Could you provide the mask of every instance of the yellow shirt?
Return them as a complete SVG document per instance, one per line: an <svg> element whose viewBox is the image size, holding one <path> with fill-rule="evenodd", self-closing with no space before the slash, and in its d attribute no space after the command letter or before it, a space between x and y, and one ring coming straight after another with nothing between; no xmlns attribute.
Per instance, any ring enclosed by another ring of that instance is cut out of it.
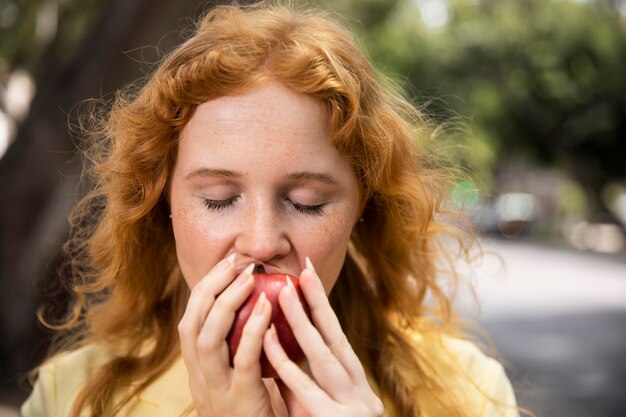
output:
<svg viewBox="0 0 626 417"><path fill-rule="evenodd" d="M91 371L101 365L107 357L96 346L87 346L72 352L61 355L44 365L40 370L38 379L30 396L23 405L21 411L23 417L64 417L69 415L73 403ZM446 346L456 357L475 384L467 382L456 388L463 403L475 410L477 415L484 417L517 417L518 413L515 407L515 397L509 381L500 363L484 354L471 342L455 339L446 339ZM183 415L193 402L188 386L188 374L184 363L180 357L165 374L125 405L119 416L138 417L175 417ZM491 398L508 406L497 406L491 401L487 401L481 390ZM427 417L434 417L426 412ZM190 416L197 415L191 411Z"/></svg>

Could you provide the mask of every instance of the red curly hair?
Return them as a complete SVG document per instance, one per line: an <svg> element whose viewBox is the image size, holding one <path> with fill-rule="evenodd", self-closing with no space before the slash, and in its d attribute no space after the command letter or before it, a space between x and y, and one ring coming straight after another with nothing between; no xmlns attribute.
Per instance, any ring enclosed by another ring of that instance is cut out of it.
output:
<svg viewBox="0 0 626 417"><path fill-rule="evenodd" d="M330 299L351 344L383 397L388 416L420 416L423 397L449 416L467 416L468 411L447 391L435 372L437 349L416 349L410 333L419 331L424 338L437 337L453 328L450 302L437 281L437 236L454 230L440 221L446 176L422 144L432 132L419 112L376 73L349 33L325 13L267 4L248 7L218 6L200 20L193 35L167 56L143 85L119 92L105 117L92 113L96 123L90 123L85 132L89 141L91 191L79 202L71 217L72 235L65 247L71 261L74 298L69 318L58 328L65 329L64 350L91 343L122 347L87 384L74 402L73 417L88 408L91 416L114 415L129 399L159 377L179 355L177 327L190 293L177 265L166 193L177 152L179 136L197 106L207 100L244 91L270 75L292 89L319 99L325 105L335 147L352 162L367 203L351 239L348 257ZM426 307L427 293L434 301ZM133 384L131 392L120 390Z"/></svg>

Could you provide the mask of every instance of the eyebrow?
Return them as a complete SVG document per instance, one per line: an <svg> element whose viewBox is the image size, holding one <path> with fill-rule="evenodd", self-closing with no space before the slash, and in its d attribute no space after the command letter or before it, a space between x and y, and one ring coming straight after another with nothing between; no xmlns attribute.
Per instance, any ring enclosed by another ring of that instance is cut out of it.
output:
<svg viewBox="0 0 626 417"><path fill-rule="evenodd" d="M308 171L303 171L301 172L293 173L288 176L288 180L303 182L313 181L317 181L325 184L334 185L338 183L331 175L323 173L312 172Z"/></svg>
<svg viewBox="0 0 626 417"><path fill-rule="evenodd" d="M190 179L196 177L210 177L233 178L240 178L242 175L242 173L224 169L200 168L188 174L185 178Z"/></svg>
<svg viewBox="0 0 626 417"><path fill-rule="evenodd" d="M339 183L330 174L307 171L293 173L288 175L288 180L296 182L302 182L315 181L331 185L335 185ZM238 178L242 177L242 173L224 169L201 168L191 172L184 178L189 179L196 177Z"/></svg>

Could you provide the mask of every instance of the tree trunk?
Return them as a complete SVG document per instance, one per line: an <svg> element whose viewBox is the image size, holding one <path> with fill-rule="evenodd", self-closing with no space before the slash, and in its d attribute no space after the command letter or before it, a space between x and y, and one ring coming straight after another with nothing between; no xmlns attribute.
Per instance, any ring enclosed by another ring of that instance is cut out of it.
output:
<svg viewBox="0 0 626 417"><path fill-rule="evenodd" d="M19 128L17 138L0 163L0 188L5 196L0 203L0 333L5 338L0 345L0 381L20 376L40 360L47 347L43 333L37 324L35 312L50 281L56 277L59 250L68 233L67 215L80 194L79 179L82 167L73 138L69 135L68 122L75 122L75 106L90 98L102 98L130 81L143 77L158 59L161 51L166 51L181 41L178 35L181 27L192 21L182 18L195 17L203 11L193 0L106 0L100 19L88 32L71 60L58 64L51 48L47 58L43 59L35 97L29 115ZM203 2L205 9L216 3Z"/></svg>

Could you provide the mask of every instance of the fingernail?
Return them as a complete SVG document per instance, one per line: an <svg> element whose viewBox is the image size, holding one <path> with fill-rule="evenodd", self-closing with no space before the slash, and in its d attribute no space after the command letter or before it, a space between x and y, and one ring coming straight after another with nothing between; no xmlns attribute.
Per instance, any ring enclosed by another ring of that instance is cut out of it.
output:
<svg viewBox="0 0 626 417"><path fill-rule="evenodd" d="M241 286L245 286L247 285L254 280L252 276L249 274L242 273L237 279L236 283Z"/></svg>
<svg viewBox="0 0 626 417"><path fill-rule="evenodd" d="M321 281L309 257L307 257L309 256L305 257L305 261L307 269L310 269L314 274L316 283L318 287L323 289L323 284L322 286Z"/></svg>
<svg viewBox="0 0 626 417"><path fill-rule="evenodd" d="M307 268L310 269L315 272L315 269L309 257L307 255L305 258L305 263Z"/></svg>
<svg viewBox="0 0 626 417"><path fill-rule="evenodd" d="M254 279L252 273L253 267L254 269L254 264L251 264L243 270L237 278L236 281L239 285L244 286Z"/></svg>
<svg viewBox="0 0 626 417"><path fill-rule="evenodd" d="M242 272L242 275L252 275L253 270L254 270L255 265L254 263L250 263Z"/></svg>
<svg viewBox="0 0 626 417"><path fill-rule="evenodd" d="M292 281L290 277L286 276L287 286L291 295L297 297L295 286Z"/></svg>
<svg viewBox="0 0 626 417"><path fill-rule="evenodd" d="M224 270L232 264L235 258L236 254L237 253L233 253L219 262L216 266L215 269L219 271L220 270Z"/></svg>
<svg viewBox="0 0 626 417"><path fill-rule="evenodd" d="M254 307L253 314L258 316L262 315L263 312L265 307L266 297L265 293L263 292L262 292L256 302Z"/></svg>

